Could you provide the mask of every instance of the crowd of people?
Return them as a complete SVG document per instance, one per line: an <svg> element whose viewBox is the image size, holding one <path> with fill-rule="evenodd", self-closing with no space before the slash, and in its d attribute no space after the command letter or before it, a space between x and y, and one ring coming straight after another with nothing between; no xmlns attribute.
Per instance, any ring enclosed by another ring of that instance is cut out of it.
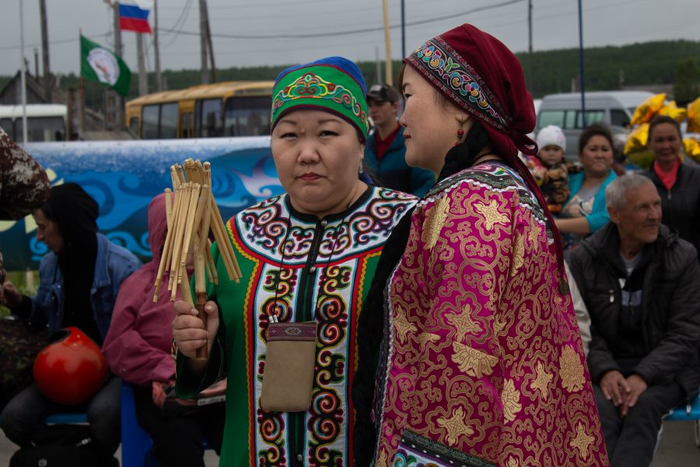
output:
<svg viewBox="0 0 700 467"><path fill-rule="evenodd" d="M120 441L120 381L133 385L138 423L152 436L155 456L165 465L203 465L203 438L220 456L220 465L376 465L466 465L649 466L665 413L697 396L700 385L700 268L700 169L681 160L681 131L676 120L660 116L649 123L649 147L656 159L648 172L620 175L613 170L613 136L604 125L592 124L580 135L577 164L565 160L566 140L560 127L547 126L531 141L536 115L518 58L496 38L466 23L427 41L405 58L397 89L381 83L368 88L357 65L337 55L283 70L275 81L272 98L271 152L284 193L242 210L228 221L227 234L243 276L239 282L207 282L206 321L181 295L173 306L167 289L154 296L156 276L167 233L165 194L154 197L148 208L152 260L145 265L97 231L98 203L74 182L51 187L35 162L33 188L2 184L2 216L34 215L38 238L51 250L41 261L37 296L23 296L11 282L5 281L0 299L18 318L44 323L49 333L74 325L100 346L111 372L105 385L81 406L68 409L85 411L96 447L111 462ZM14 397L1 413L0 424L7 437L21 447L31 446L49 414L67 410L32 384ZM192 399L225 379L225 404L172 410L172 401ZM31 158L0 133L3 179ZM216 242L210 251L220 278L228 275Z"/></svg>

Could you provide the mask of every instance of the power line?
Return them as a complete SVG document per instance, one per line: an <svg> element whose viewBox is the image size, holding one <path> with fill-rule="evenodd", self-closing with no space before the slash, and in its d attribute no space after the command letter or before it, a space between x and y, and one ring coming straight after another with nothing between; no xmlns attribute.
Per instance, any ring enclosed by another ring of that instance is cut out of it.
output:
<svg viewBox="0 0 700 467"><path fill-rule="evenodd" d="M62 44L79 42L79 38L67 39L52 41L48 44L53 45L58 45ZM111 35L111 33L106 33L102 34L83 34L84 37L106 37ZM6 47L0 47L0 51L7 50L16 50L20 48L20 46L8 46ZM25 45L25 48L39 47L42 45L39 43L35 43L33 44L29 44Z"/></svg>
<svg viewBox="0 0 700 467"><path fill-rule="evenodd" d="M212 34L212 37L231 39L266 40L273 39L300 39L344 36L379 31L383 30L383 27L368 28L322 33L300 34L290 34L246 35ZM414 26L451 19L457 17L493 9L518 3L524 2L526 0L510 0L504 2L472 9L462 12L421 20L406 23L406 26ZM194 35L198 36L199 32L181 31L180 34L187 35ZM390 26L390 29L397 29L402 26L399 24ZM174 32L170 29L160 28L159 31Z"/></svg>

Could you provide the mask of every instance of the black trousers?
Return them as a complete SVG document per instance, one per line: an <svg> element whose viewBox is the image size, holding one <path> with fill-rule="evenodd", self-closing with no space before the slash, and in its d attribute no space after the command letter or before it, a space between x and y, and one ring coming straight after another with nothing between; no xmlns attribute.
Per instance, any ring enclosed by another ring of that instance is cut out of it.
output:
<svg viewBox="0 0 700 467"><path fill-rule="evenodd" d="M134 394L137 418L139 425L149 433L154 443L154 453L164 467L173 466L181 466L204 467L202 439L205 435L210 448L220 454L222 442L225 417L225 404L221 403L200 408L193 414L171 417L163 417L159 408L155 406L152 400L150 389L135 389Z"/></svg>
<svg viewBox="0 0 700 467"><path fill-rule="evenodd" d="M611 467L649 467L652 461L662 423L662 417L682 402L684 398L684 392L678 384L673 382L666 385L652 385L641 395L634 407L629 410L626 417L622 418L613 403L605 398L599 386L593 385L597 405L600 415L607 449Z"/></svg>

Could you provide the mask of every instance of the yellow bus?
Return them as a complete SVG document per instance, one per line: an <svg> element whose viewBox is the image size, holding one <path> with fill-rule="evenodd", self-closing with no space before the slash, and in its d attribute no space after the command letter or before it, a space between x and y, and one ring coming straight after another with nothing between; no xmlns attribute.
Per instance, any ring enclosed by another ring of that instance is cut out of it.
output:
<svg viewBox="0 0 700 467"><path fill-rule="evenodd" d="M147 139L201 138L215 137L268 135L270 127L271 97L274 81L231 81L212 84L194 86L186 89L153 93L126 102L126 125L138 138Z"/></svg>

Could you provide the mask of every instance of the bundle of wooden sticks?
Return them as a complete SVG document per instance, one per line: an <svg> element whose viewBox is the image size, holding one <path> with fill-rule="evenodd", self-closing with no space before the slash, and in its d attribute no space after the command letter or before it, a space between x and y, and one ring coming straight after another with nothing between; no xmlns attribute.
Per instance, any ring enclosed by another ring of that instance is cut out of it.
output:
<svg viewBox="0 0 700 467"><path fill-rule="evenodd" d="M211 190L211 164L187 159L182 166L178 164L171 166L170 170L174 193L174 202L171 189L166 189L167 234L156 280L153 301L157 301L160 288L165 274L169 277L167 286L171 293L171 301L175 301L178 288L183 299L197 308L206 328L206 314L203 309L207 300L206 291L206 273L211 283L218 284L218 275L211 255L209 235L211 231L218 246L229 280L240 281L241 271L237 262L222 219ZM193 300L186 265L189 254L193 254L195 291ZM198 358L207 358L206 345L198 353Z"/></svg>

